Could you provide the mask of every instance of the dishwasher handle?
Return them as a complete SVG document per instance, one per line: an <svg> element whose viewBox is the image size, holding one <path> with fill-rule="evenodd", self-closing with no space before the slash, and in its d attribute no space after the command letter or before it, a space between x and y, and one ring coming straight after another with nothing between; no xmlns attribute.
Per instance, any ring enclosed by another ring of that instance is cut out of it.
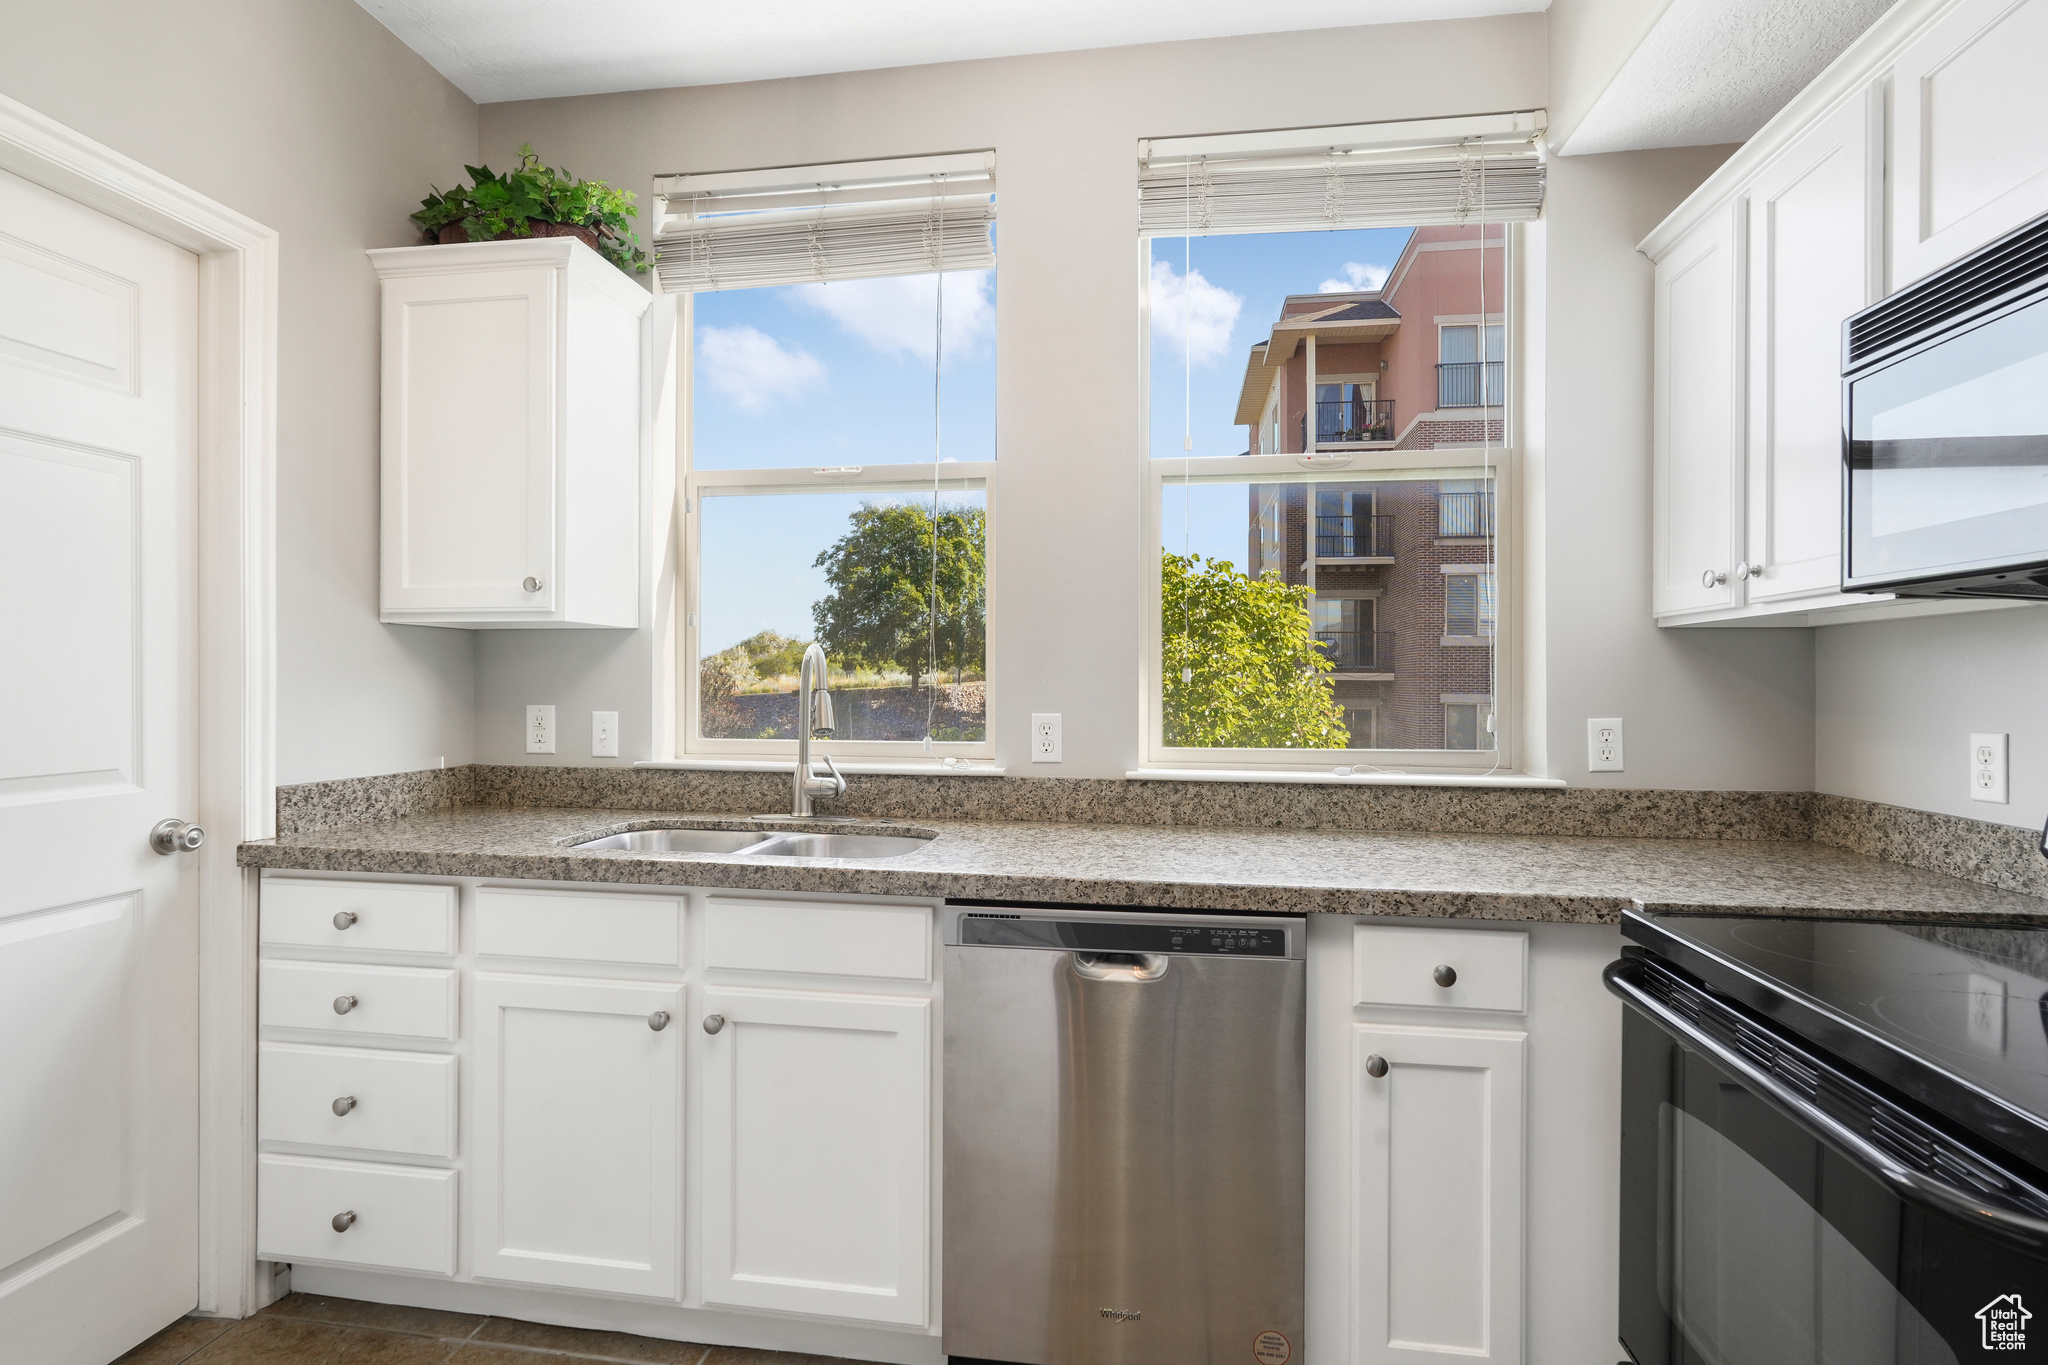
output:
<svg viewBox="0 0 2048 1365"><path fill-rule="evenodd" d="M1164 977L1171 963L1171 956L1165 954L1089 951L1076 951L1071 955L1075 974L1091 980L1139 983L1154 981Z"/></svg>

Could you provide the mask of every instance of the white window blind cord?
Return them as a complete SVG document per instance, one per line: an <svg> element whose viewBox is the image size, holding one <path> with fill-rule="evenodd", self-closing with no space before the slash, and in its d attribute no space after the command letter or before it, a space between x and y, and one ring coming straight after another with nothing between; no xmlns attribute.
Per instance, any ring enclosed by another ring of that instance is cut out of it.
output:
<svg viewBox="0 0 2048 1365"><path fill-rule="evenodd" d="M936 641L937 586L939 553L940 482L939 475L942 447L943 282L945 267L945 174L935 176L932 212L936 219L936 230L933 234L935 282L934 405L934 456L933 461L931 559L928 603L929 655L930 674L927 686L927 725L922 747L927 754L932 753L936 698L939 676L939 658Z"/></svg>

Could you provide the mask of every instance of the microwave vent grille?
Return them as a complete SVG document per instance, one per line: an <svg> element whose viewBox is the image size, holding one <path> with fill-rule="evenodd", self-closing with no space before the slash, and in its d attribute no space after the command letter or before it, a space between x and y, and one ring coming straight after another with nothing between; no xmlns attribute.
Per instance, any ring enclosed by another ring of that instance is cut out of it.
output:
<svg viewBox="0 0 2048 1365"><path fill-rule="evenodd" d="M2043 217L1849 319L1846 366L1852 368L2024 287L2045 282L2048 275L2048 216Z"/></svg>

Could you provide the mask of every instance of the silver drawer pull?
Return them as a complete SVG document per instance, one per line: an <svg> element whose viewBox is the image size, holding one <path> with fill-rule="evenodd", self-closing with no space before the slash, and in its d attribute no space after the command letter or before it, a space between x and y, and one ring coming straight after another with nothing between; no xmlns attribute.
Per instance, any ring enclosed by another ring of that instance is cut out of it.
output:
<svg viewBox="0 0 2048 1365"><path fill-rule="evenodd" d="M671 1018L670 1013L664 1010L658 1010L648 1016L648 1025L651 1030L658 1032L664 1030Z"/></svg>
<svg viewBox="0 0 2048 1365"><path fill-rule="evenodd" d="M342 1096L333 1101L331 1107L333 1113L338 1117L347 1115L358 1105L354 1096Z"/></svg>
<svg viewBox="0 0 2048 1365"><path fill-rule="evenodd" d="M726 1020L722 1014L712 1014L705 1017L702 1027L706 1033L715 1035L725 1026Z"/></svg>
<svg viewBox="0 0 2048 1365"><path fill-rule="evenodd" d="M356 911L343 910L336 913L333 917L333 924L336 930L347 930L358 922L359 917Z"/></svg>
<svg viewBox="0 0 2048 1365"><path fill-rule="evenodd" d="M358 1005L358 997L354 995L343 995L335 998L333 1005L334 1012L338 1015L346 1015Z"/></svg>
<svg viewBox="0 0 2048 1365"><path fill-rule="evenodd" d="M1458 978L1456 970L1450 965L1445 964L1436 966L1431 976L1437 986L1444 988L1453 987Z"/></svg>
<svg viewBox="0 0 2048 1365"><path fill-rule="evenodd" d="M357 1220L357 1214L352 1211L346 1211L336 1214L331 1221L332 1229L338 1233L346 1232Z"/></svg>
<svg viewBox="0 0 2048 1365"><path fill-rule="evenodd" d="M1383 1078L1388 1074L1389 1064L1385 1058L1376 1054L1368 1056L1365 1063L1365 1069L1368 1075L1375 1079Z"/></svg>

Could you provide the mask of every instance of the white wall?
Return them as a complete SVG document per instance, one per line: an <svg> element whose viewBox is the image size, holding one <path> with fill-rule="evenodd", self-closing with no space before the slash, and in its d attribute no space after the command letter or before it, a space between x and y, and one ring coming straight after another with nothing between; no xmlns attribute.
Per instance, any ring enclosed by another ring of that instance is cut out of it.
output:
<svg viewBox="0 0 2048 1365"><path fill-rule="evenodd" d="M1826 792L1970 818L2038 828L2048 816L2048 606L1817 629L1817 789ZM1999 805L1968 798L1969 735L1978 732L2010 734L2010 804Z"/></svg>
<svg viewBox="0 0 2048 1365"><path fill-rule="evenodd" d="M286 783L463 763L471 758L475 644L469 632L381 626L377 621L377 295L363 249L417 240L406 216L433 182L452 183L475 152L476 107L351 0L66 1L8 5L0 49L0 91L279 231L281 238L278 472L278 778Z"/></svg>

